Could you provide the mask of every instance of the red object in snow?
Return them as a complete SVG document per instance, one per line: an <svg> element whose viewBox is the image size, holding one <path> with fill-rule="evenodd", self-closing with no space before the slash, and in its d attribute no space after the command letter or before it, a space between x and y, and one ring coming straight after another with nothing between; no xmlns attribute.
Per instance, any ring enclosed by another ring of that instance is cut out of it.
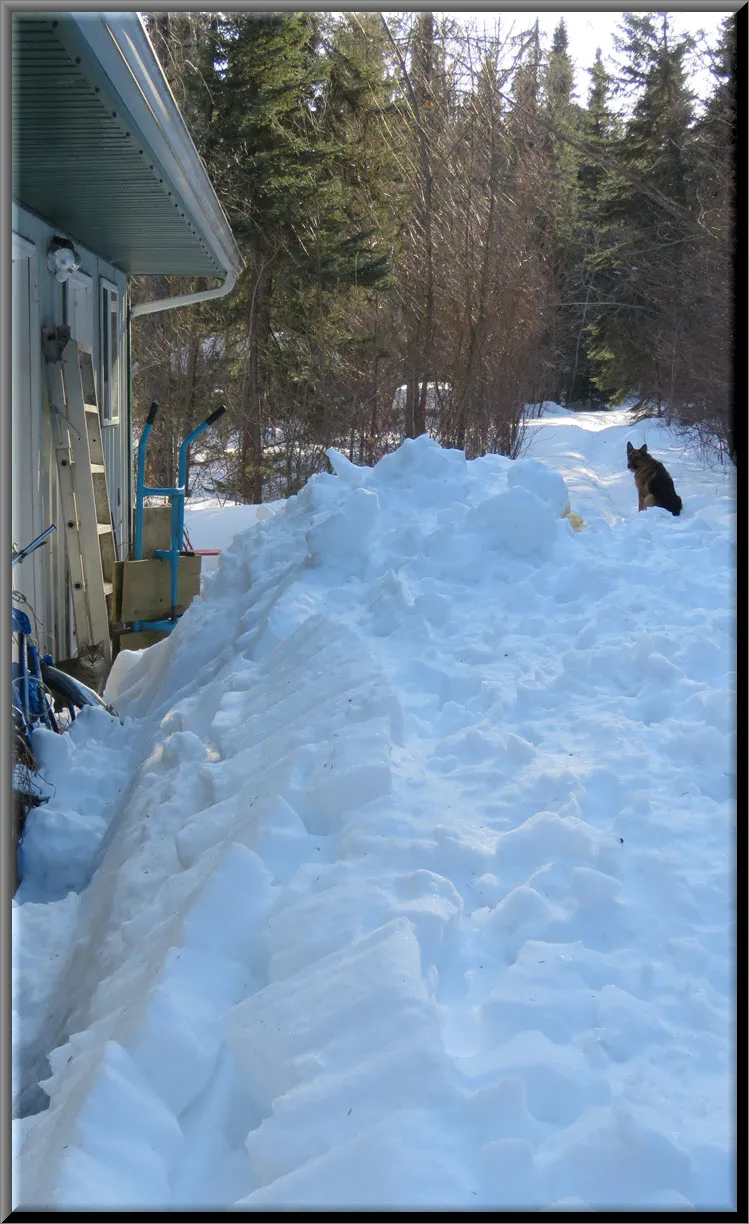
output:
<svg viewBox="0 0 749 1224"><path fill-rule="evenodd" d="M215 549L193 549L186 527L184 530L184 544L185 550L195 555L204 556L219 556L221 550Z"/></svg>

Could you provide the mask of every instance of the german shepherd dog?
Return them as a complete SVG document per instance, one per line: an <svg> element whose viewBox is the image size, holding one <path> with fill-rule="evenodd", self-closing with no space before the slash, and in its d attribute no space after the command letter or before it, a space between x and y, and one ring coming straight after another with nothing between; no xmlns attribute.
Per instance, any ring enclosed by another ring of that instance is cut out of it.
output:
<svg viewBox="0 0 749 1224"><path fill-rule="evenodd" d="M683 504L675 489L672 478L663 464L648 453L646 443L639 449L633 447L631 442L627 442L627 468L633 472L638 492L638 511L642 511L652 506L658 506L667 509L675 516L679 516Z"/></svg>

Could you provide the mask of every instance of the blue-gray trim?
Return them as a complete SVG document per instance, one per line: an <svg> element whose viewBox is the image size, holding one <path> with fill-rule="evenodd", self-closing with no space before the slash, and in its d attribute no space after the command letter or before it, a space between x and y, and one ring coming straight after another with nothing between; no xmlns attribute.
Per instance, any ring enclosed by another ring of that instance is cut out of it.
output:
<svg viewBox="0 0 749 1224"><path fill-rule="evenodd" d="M228 272L239 273L243 264L226 217L159 64L138 13L33 13L13 13L13 178L14 198L128 274L183 274L225 278Z"/></svg>

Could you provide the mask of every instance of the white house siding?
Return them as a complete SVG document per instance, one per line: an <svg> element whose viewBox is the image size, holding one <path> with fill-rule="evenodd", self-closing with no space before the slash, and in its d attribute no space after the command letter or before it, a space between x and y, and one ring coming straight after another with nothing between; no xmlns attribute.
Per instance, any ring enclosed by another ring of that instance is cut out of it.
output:
<svg viewBox="0 0 749 1224"><path fill-rule="evenodd" d="M42 549L14 570L14 584L32 604L41 624L37 625L41 645L57 657L68 657L76 648L69 603L64 523L60 501L41 343L41 325L69 323L73 337L93 346L94 364L100 379L101 321L101 281L107 281L119 290L121 303L118 359L120 364L118 424L102 428L110 498L121 558L125 556L129 543L131 460L129 443L126 311L127 277L76 242L81 272L65 293L46 265L50 240L61 233L44 220L15 205L12 209L13 249L13 312L12 531L14 541L26 544L52 521L59 529Z"/></svg>

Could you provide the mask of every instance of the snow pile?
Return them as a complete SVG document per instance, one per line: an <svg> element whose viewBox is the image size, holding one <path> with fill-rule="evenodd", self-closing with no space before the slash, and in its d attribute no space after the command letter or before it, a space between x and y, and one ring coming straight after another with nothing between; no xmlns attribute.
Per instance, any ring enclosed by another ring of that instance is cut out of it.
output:
<svg viewBox="0 0 749 1224"><path fill-rule="evenodd" d="M189 499L185 508L185 528L192 548L196 550L221 550L227 547L236 535L253 527L257 522L267 520L284 503L279 501L256 505L238 505L231 503L222 505L214 498ZM202 559L201 572L203 576L213 573L217 567L216 556L205 555Z"/></svg>
<svg viewBox="0 0 749 1224"><path fill-rule="evenodd" d="M29 813L19 854L19 868L23 882L14 901L13 946L13 1095L21 1112L43 1108L47 1102L37 1083L46 1065L46 1054L58 1033L47 1014L50 993L65 982L77 914L78 894L88 883L102 854L109 828L130 783L131 772L139 760L140 730L132 724L124 736L121 724L103 710L87 706L63 736L40 727L33 732L33 746L41 775L51 793L50 801Z"/></svg>
<svg viewBox="0 0 749 1224"><path fill-rule="evenodd" d="M259 521L267 520L283 503L279 502L267 503L259 506L230 504L222 505L214 499L203 498L187 500L185 508L185 525L193 548L200 550L205 549L222 549L228 546L236 535L251 528Z"/></svg>
<svg viewBox="0 0 749 1224"><path fill-rule="evenodd" d="M17 1084L22 1104L41 1075L50 1108L17 1122L16 1203L64 1208L587 1208L730 1207L733 1200L733 892L734 490L727 474L707 472L653 421L629 429L627 413L571 414L547 406L526 460L466 457L420 437L366 470L331 451L332 468L224 548L217 571L170 638L143 653L119 655L108 689L125 721L97 729L99 757L82 755L90 740L59 751L49 770L60 791L56 819L33 813L24 847L26 877L13 912L26 943L47 895L46 953L26 958L17 1009L47 1015ZM670 469L685 506L680 519L656 508L640 515L624 444L642 439ZM62 864L72 831L87 822L69 782L78 769L77 793L110 797L107 818L90 802L89 842ZM577 533L563 515L570 506L587 524ZM66 972L50 970L53 946Z"/></svg>
<svg viewBox="0 0 749 1224"><path fill-rule="evenodd" d="M81 891L88 882L103 839L115 810L116 797L126 789L134 762L134 750L123 751L120 723L102 709L87 706L72 724L67 734L59 735L45 728L37 728L33 734L33 745L41 776L55 779L54 792L50 800L32 813L28 819L19 857L24 899L58 900L71 891ZM104 749L108 760L106 789L101 787L100 758Z"/></svg>

